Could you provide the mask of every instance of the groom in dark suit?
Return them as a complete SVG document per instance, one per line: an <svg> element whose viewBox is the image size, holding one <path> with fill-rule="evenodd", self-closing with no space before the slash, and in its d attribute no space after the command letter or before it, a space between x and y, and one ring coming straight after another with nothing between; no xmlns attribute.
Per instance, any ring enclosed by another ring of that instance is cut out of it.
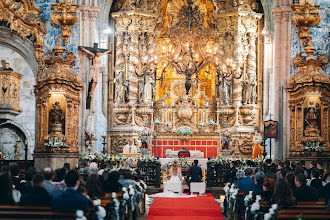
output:
<svg viewBox="0 0 330 220"><path fill-rule="evenodd" d="M190 183L193 182L202 182L202 170L198 165L198 160L196 159L194 160L194 164L191 168L190 166L189 172L187 178L187 182L190 190Z"/></svg>

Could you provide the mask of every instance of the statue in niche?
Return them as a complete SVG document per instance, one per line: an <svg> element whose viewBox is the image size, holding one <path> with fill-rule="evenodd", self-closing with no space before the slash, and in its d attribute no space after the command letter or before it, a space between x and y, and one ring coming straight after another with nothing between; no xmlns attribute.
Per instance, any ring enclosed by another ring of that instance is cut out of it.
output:
<svg viewBox="0 0 330 220"><path fill-rule="evenodd" d="M124 77L123 71L119 71L117 76L116 76L114 80L115 82L115 92L116 96L115 99L116 103L124 103L126 99L125 100L126 86L125 80L126 81Z"/></svg>
<svg viewBox="0 0 330 220"><path fill-rule="evenodd" d="M222 103L229 105L228 104L230 103L230 99L232 92L232 80L228 78L224 78L223 80L222 78L222 101L221 99Z"/></svg>
<svg viewBox="0 0 330 220"><path fill-rule="evenodd" d="M256 103L257 91L256 89L257 83L255 74L251 73L249 75L247 90L247 103L250 104L254 104Z"/></svg>
<svg viewBox="0 0 330 220"><path fill-rule="evenodd" d="M149 76L147 77L146 77L144 85L143 98L143 102L146 103L151 103L153 99L153 84L156 82Z"/></svg>
<svg viewBox="0 0 330 220"><path fill-rule="evenodd" d="M316 103L312 100L313 101L309 101L308 104L305 116L305 119L308 124L308 125L313 126L315 126L318 118L317 116L318 114L318 103L314 104Z"/></svg>
<svg viewBox="0 0 330 220"><path fill-rule="evenodd" d="M229 150L230 139L230 135L227 128L226 128L223 134L222 135L221 141L222 145L221 148L222 146L222 150Z"/></svg>
<svg viewBox="0 0 330 220"><path fill-rule="evenodd" d="M87 136L91 138L95 136L94 132L95 128L95 112L93 111L91 111L87 119L87 121L85 131L87 135Z"/></svg>
<svg viewBox="0 0 330 220"><path fill-rule="evenodd" d="M247 97L248 93L247 95L248 89L248 82L247 80L243 80L242 83L242 103L245 103L243 104L247 103Z"/></svg>
<svg viewBox="0 0 330 220"><path fill-rule="evenodd" d="M63 131L62 127L63 127L64 118L62 110L59 102L57 100L54 104L53 102L52 109L51 108L50 113L51 131L54 132L61 132Z"/></svg>
<svg viewBox="0 0 330 220"><path fill-rule="evenodd" d="M139 103L143 103L143 99L144 89L144 80L140 80L139 83Z"/></svg>

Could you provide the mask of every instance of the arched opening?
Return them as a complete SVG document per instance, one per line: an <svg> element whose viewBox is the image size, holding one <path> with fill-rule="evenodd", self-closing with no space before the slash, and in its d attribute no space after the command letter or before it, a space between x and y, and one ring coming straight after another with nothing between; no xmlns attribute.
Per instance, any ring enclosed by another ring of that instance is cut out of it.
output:
<svg viewBox="0 0 330 220"><path fill-rule="evenodd" d="M22 126L19 124L13 121L7 121L1 124L0 125L0 150L3 154L3 159L8 160L24 160L26 156L26 153L28 154L26 159L32 159L31 152L31 148L27 147L27 152L26 152L25 151L25 147L28 146L33 146L33 139L31 133Z"/></svg>
<svg viewBox="0 0 330 220"><path fill-rule="evenodd" d="M28 159L32 159L32 154L34 146L36 126L36 109L34 87L36 84L36 80L38 69L38 64L34 57L34 48L33 43L28 39L24 39L15 33L11 32L9 28L3 27L0 26L0 71L4 66L7 61L13 70L13 71L23 75L20 81L20 107L24 110L16 117L15 121L7 121L0 125L0 151L2 152L6 159L17 159L16 151L17 153L16 145L19 144L18 153L19 151L18 159L23 160L25 159L24 144L27 139L29 148L28 153Z"/></svg>

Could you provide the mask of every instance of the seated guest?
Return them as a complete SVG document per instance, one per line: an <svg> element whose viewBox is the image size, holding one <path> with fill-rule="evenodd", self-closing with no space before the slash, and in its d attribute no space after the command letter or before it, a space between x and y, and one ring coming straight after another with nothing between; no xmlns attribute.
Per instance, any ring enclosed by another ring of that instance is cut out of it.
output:
<svg viewBox="0 0 330 220"><path fill-rule="evenodd" d="M190 157L190 153L187 149L186 151L186 148L183 147L178 153L178 156L179 158L184 157Z"/></svg>
<svg viewBox="0 0 330 220"><path fill-rule="evenodd" d="M141 176L141 172L139 168L138 169L138 165L137 161L133 160L130 164L129 166L134 169L135 169L135 173L137 174L133 176L133 179L137 181L139 179L140 179Z"/></svg>
<svg viewBox="0 0 330 220"><path fill-rule="evenodd" d="M244 179L245 177L244 171L242 170L238 170L236 173L236 177L238 181Z"/></svg>
<svg viewBox="0 0 330 220"><path fill-rule="evenodd" d="M280 175L281 173L281 171L284 167L284 162L280 161L277 166L278 170L277 171L277 179L284 178Z"/></svg>
<svg viewBox="0 0 330 220"><path fill-rule="evenodd" d="M64 191L65 187L64 176L65 178L66 173L65 169L61 168L56 170L55 171L55 176L52 183L60 188L61 191Z"/></svg>
<svg viewBox="0 0 330 220"><path fill-rule="evenodd" d="M296 187L295 182L295 176L293 172L291 171L287 173L285 177L290 185L293 192L294 192Z"/></svg>
<svg viewBox="0 0 330 220"><path fill-rule="evenodd" d="M50 196L52 196L57 193L61 192L60 187L53 184L52 181L54 177L54 173L52 169L48 167L49 168L45 168L43 172L45 180L44 182L45 186L45 190L47 191Z"/></svg>
<svg viewBox="0 0 330 220"><path fill-rule="evenodd" d="M202 171L201 167L198 166L198 161L196 158L194 161L194 165L189 168L189 172L187 177L187 181L190 188L190 183L193 182L202 182Z"/></svg>
<svg viewBox="0 0 330 220"><path fill-rule="evenodd" d="M295 178L295 182L296 188L294 192L294 195L296 199L296 201L317 201L318 199L318 194L317 190L312 187L306 185L306 179L304 174L298 174Z"/></svg>
<svg viewBox="0 0 330 220"><path fill-rule="evenodd" d="M21 181L19 177L20 170L19 169L18 165L15 164L10 166L10 171L12 179L12 183L13 183L15 189L21 192L23 192L23 190L22 186L20 182Z"/></svg>
<svg viewBox="0 0 330 220"><path fill-rule="evenodd" d="M324 173L324 163L322 161L318 161L317 164L317 168L319 171L319 175L322 177Z"/></svg>
<svg viewBox="0 0 330 220"><path fill-rule="evenodd" d="M274 191L275 183L274 179L270 178L265 178L263 181L263 192L260 193L261 196L263 201L267 201L270 204L274 203L273 202L273 195Z"/></svg>
<svg viewBox="0 0 330 220"><path fill-rule="evenodd" d="M245 171L245 178L241 180L238 180L237 183L238 189L245 192L245 194L248 194L249 193L248 190L250 186L254 184L254 182L253 178L251 178L252 173L253 173L252 169L248 168Z"/></svg>
<svg viewBox="0 0 330 220"><path fill-rule="evenodd" d="M326 203L327 205L329 201L330 203L330 172L327 172L324 176L324 182L325 180L326 185L320 188L319 191L319 196L320 198L324 198L326 199Z"/></svg>
<svg viewBox="0 0 330 220"><path fill-rule="evenodd" d="M98 176L97 171L98 170L91 170L86 182L86 186L87 192L88 195L91 200L94 200L101 197L105 195L102 189L101 182Z"/></svg>
<svg viewBox="0 0 330 220"><path fill-rule="evenodd" d="M134 187L135 187L132 175L130 170L126 169L123 169L119 171L120 173L120 177L118 181L122 186L128 188L130 184L131 185Z"/></svg>
<svg viewBox="0 0 330 220"><path fill-rule="evenodd" d="M67 173L70 169L70 163L64 163L63 168Z"/></svg>
<svg viewBox="0 0 330 220"><path fill-rule="evenodd" d="M75 210L81 210L85 212L88 212L89 208L89 203L88 199L84 196L78 193L77 190L79 187L80 182L79 181L79 175L77 171L75 170L71 170L66 173L64 180L65 180L66 187L67 187L65 191L60 193L53 196L52 203L52 207L55 212L59 212L74 213L77 211Z"/></svg>
<svg viewBox="0 0 330 220"><path fill-rule="evenodd" d="M31 172L27 172L26 171L24 180L21 181L22 191L22 193L26 193L31 191L32 187L32 183L33 175Z"/></svg>
<svg viewBox="0 0 330 220"><path fill-rule="evenodd" d="M248 190L248 192L251 191L253 191L253 195L257 195L261 194L264 190L263 189L263 181L265 177L265 176L264 172L260 171L256 173L255 178L255 184L250 186Z"/></svg>
<svg viewBox="0 0 330 220"><path fill-rule="evenodd" d="M122 188L122 186L118 181L120 177L120 172L118 171L114 171L110 173L107 179L103 184L103 188L104 192L108 192L106 193L113 192L120 192Z"/></svg>
<svg viewBox="0 0 330 220"><path fill-rule="evenodd" d="M291 187L289 183L286 179L282 178L278 180L277 180L274 191L274 202L278 204L278 206L289 206L294 204L295 203L295 199L293 195L293 193Z"/></svg>
<svg viewBox="0 0 330 220"><path fill-rule="evenodd" d="M324 181L323 183L319 176L319 170L317 168L313 168L311 171L311 179L307 179L307 181L306 185L313 187L318 190L319 189L323 186L325 186L325 185Z"/></svg>
<svg viewBox="0 0 330 220"><path fill-rule="evenodd" d="M274 180L275 182L277 180L277 176L276 169L272 167L271 167L267 173L265 177L266 178L270 178Z"/></svg>
<svg viewBox="0 0 330 220"><path fill-rule="evenodd" d="M227 183L228 182L232 183L236 181L236 176L237 168L236 170L237 162L235 161L231 161L230 165L230 169L227 169L225 175L225 179L223 180Z"/></svg>
<svg viewBox="0 0 330 220"><path fill-rule="evenodd" d="M22 195L22 196L19 204L23 206L50 206L51 202L51 197L45 189L44 186L44 178L43 174L35 174L32 181L32 188L31 192Z"/></svg>
<svg viewBox="0 0 330 220"><path fill-rule="evenodd" d="M9 172L2 172L0 175L0 204L4 205L5 204L15 204L14 198L13 197L13 187L12 180Z"/></svg>

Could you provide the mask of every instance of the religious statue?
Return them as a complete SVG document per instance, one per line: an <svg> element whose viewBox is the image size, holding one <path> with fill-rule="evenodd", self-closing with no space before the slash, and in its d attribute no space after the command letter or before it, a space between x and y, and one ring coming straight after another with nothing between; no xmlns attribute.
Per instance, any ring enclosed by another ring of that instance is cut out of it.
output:
<svg viewBox="0 0 330 220"><path fill-rule="evenodd" d="M222 150L229 150L230 139L230 135L227 128L226 128L223 134L222 135L221 141L222 145Z"/></svg>
<svg viewBox="0 0 330 220"><path fill-rule="evenodd" d="M141 141L142 145L145 143L148 145L150 141L150 138L151 134L150 130L145 124L145 126L141 133Z"/></svg>
<svg viewBox="0 0 330 220"><path fill-rule="evenodd" d="M262 156L263 149L261 145L262 141L262 137L259 130L255 130L255 134L253 138L252 156L253 159L255 159Z"/></svg>
<svg viewBox="0 0 330 220"><path fill-rule="evenodd" d="M62 128L64 119L63 113L59 102L57 100L54 104L53 102L52 109L50 111L50 121L52 126L51 127L51 131L57 132L62 132Z"/></svg>
<svg viewBox="0 0 330 220"><path fill-rule="evenodd" d="M115 101L118 103L124 103L125 101L125 97L124 84L125 80L124 75L122 71L119 71L117 76L116 76L114 80L115 82L115 87L116 97Z"/></svg>
<svg viewBox="0 0 330 220"><path fill-rule="evenodd" d="M112 51L110 50L108 50L102 53L100 53L101 51L102 50L98 49L90 51L83 47L81 47L81 50L92 56L93 60L92 61L92 65L90 68L89 82L92 84L89 93L89 94L92 98L94 94L94 91L98 82L98 80L100 69L99 65L101 57L102 56Z"/></svg>
<svg viewBox="0 0 330 220"><path fill-rule="evenodd" d="M87 121L85 131L88 137L94 137L95 123L95 116L94 118L95 112L93 111L91 111L87 119Z"/></svg>
<svg viewBox="0 0 330 220"><path fill-rule="evenodd" d="M232 92L232 80L228 78L224 78L226 79L223 79L223 91L222 89L223 95L223 100L222 98L223 103L228 105L230 103L230 99Z"/></svg>
<svg viewBox="0 0 330 220"><path fill-rule="evenodd" d="M247 103L247 99L248 93L247 95L249 84L248 80L243 80L242 83L242 103L245 103L243 104Z"/></svg>
<svg viewBox="0 0 330 220"><path fill-rule="evenodd" d="M153 85L155 82L150 76L146 78L144 85L143 98L143 102L146 103L150 103L152 102L153 94L152 95L153 91Z"/></svg>
<svg viewBox="0 0 330 220"><path fill-rule="evenodd" d="M249 82L247 88L247 103L250 104L255 104L256 102L257 93L256 89L257 83L256 79L255 74L251 73L249 75L249 80L248 80Z"/></svg>
<svg viewBox="0 0 330 220"><path fill-rule="evenodd" d="M139 83L139 103L143 103L143 99L144 89L144 80L140 80Z"/></svg>
<svg viewBox="0 0 330 220"><path fill-rule="evenodd" d="M317 118L317 111L318 103L314 104L316 103L313 101L309 101L308 103L307 110L306 114L305 119L308 123L308 125L312 126L316 124Z"/></svg>

